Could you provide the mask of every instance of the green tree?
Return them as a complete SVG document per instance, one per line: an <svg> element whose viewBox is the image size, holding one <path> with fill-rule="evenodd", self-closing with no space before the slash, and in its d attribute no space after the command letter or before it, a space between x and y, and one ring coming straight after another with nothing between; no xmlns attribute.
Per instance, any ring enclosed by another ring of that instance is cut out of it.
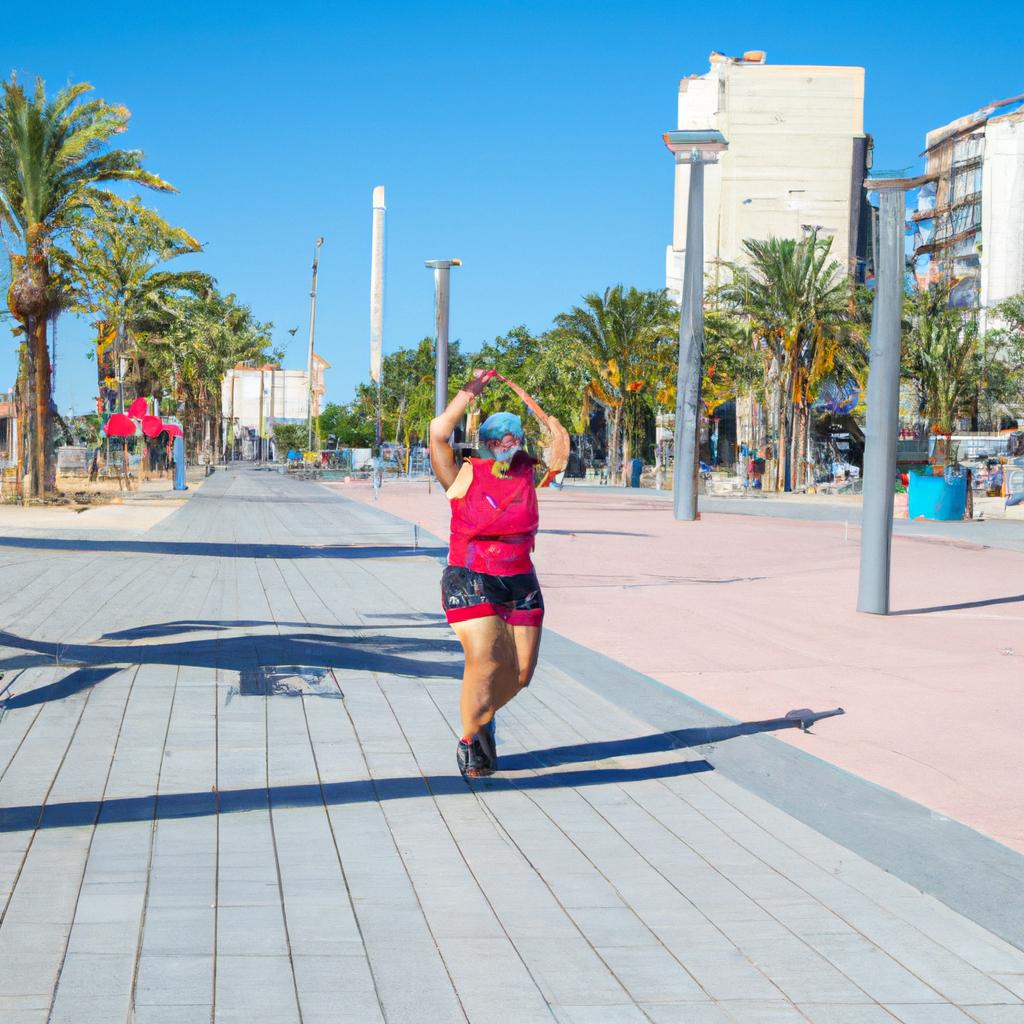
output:
<svg viewBox="0 0 1024 1024"><path fill-rule="evenodd" d="M328 403L320 414L320 430L325 440L333 439L335 447L371 447L375 439L375 410L365 408L363 404L355 401L348 404Z"/></svg>
<svg viewBox="0 0 1024 1024"><path fill-rule="evenodd" d="M555 331L549 331L537 336L531 334L525 326L517 326L505 335L485 344L469 359L473 367L492 368L519 385L530 394L538 397L547 413L556 417L571 432L579 434L586 429L583 397L590 380L586 367L576 355L574 344ZM478 400L480 417L521 404L516 396L498 385L491 385ZM524 424L528 437L539 446L541 439L540 425L530 416L524 414Z"/></svg>
<svg viewBox="0 0 1024 1024"><path fill-rule="evenodd" d="M52 280L54 250L68 232L98 204L117 202L114 196L100 187L105 182L129 181L155 190L172 191L171 185L143 168L141 152L108 148L111 140L126 129L130 111L99 99L82 101L91 86L84 83L68 86L48 101L43 81L38 78L30 94L13 78L4 83L0 111L0 220L11 255L12 281L8 294L9 309L22 327L26 343L19 389L26 427L24 477L26 492L39 497L54 486L55 462L52 441L53 409L48 325L61 304L60 290Z"/></svg>
<svg viewBox="0 0 1024 1024"><path fill-rule="evenodd" d="M979 413L987 422L989 429L999 429L1001 424L1024 419L1024 293L1008 298L989 310L989 322L995 325L981 336L981 379L979 385Z"/></svg>
<svg viewBox="0 0 1024 1024"><path fill-rule="evenodd" d="M585 411L589 400L600 402L611 414L611 436L609 448L609 472L614 479L628 462L631 449L636 449L643 435L648 411L655 399L659 384L663 385L668 351L677 337L678 312L664 291L642 291L617 285L606 289L602 295L592 293L583 297L583 305L555 317L555 335L566 347L568 356L578 360L588 379L583 394Z"/></svg>
<svg viewBox="0 0 1024 1024"><path fill-rule="evenodd" d="M829 380L863 376L866 326L861 321L851 282L843 272L839 261L830 258L831 238L819 239L814 231L803 239L744 240L745 263L728 265L732 280L717 291L715 300L742 318L750 341L761 356L771 454L764 483L767 489L779 490L799 484L810 465L804 448L810 407L820 385ZM784 470L789 456L790 474L788 482Z"/></svg>
<svg viewBox="0 0 1024 1024"><path fill-rule="evenodd" d="M128 379L134 382L136 395L155 392L158 383L147 372L142 341L159 337L172 321L175 300L184 293L200 296L211 292L215 283L209 275L195 270L171 271L162 268L165 263L180 256L201 251L201 245L182 228L173 227L135 198L127 202L101 206L70 233L74 250L61 254L60 262L75 311L101 317L97 325L101 338L113 337L113 357L125 356L128 363Z"/></svg>
<svg viewBox="0 0 1024 1024"><path fill-rule="evenodd" d="M142 355L161 393L171 398L179 406L191 452L205 451L211 460L221 457L223 436L222 386L227 371L239 364L260 365L281 357L271 349L271 324L257 321L248 306L241 304L233 294L222 295L214 290L205 295L177 294L162 311L163 320L158 331L138 340Z"/></svg>
<svg viewBox="0 0 1024 1024"><path fill-rule="evenodd" d="M383 357L381 384L382 434L407 448L414 442L425 442L434 410L435 357L433 339L424 337L415 348L401 348ZM458 342L449 344L449 396L453 395L463 384L467 375L467 362ZM374 417L376 405L376 388L371 384L360 384L357 389L356 403L362 415Z"/></svg>
<svg viewBox="0 0 1024 1024"><path fill-rule="evenodd" d="M976 313L948 308L948 289L935 289L927 292L916 292L907 297L905 312L905 329L902 347L902 369L904 378L910 380L917 388L920 410L934 433L945 436L947 459L952 462L955 454L947 441L956 428L958 420L971 414L982 377L981 347Z"/></svg>
<svg viewBox="0 0 1024 1024"><path fill-rule="evenodd" d="M306 451L308 442L308 429L306 425L300 424L286 424L276 423L273 428L273 432L277 455L279 459L290 450L299 451Z"/></svg>

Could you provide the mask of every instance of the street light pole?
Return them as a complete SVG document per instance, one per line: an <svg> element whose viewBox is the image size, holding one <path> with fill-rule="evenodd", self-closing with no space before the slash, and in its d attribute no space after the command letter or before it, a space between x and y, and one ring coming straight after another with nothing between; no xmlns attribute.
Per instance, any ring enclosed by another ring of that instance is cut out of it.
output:
<svg viewBox="0 0 1024 1024"><path fill-rule="evenodd" d="M728 143L719 131L677 131L665 133L663 137L666 146L675 154L677 163L690 164L684 268L681 294L676 409L673 434L674 442L673 504L675 520L694 521L699 517L697 508L702 364L704 337L703 320L704 236L704 164L717 162L718 154L727 149Z"/></svg>
<svg viewBox="0 0 1024 1024"><path fill-rule="evenodd" d="M372 193L371 277L370 296L370 375L376 391L375 425L375 458L379 458L382 441L382 411L381 407L383 326L384 290L384 232L386 207L384 186L375 186Z"/></svg>
<svg viewBox="0 0 1024 1024"><path fill-rule="evenodd" d="M904 246L906 191L932 180L933 175L915 178L874 178L865 181L865 188L879 191L878 264L876 270L876 291L872 313L863 482L863 511L857 610L883 616L889 614L891 547L898 425L901 325L905 267Z"/></svg>
<svg viewBox="0 0 1024 1024"><path fill-rule="evenodd" d="M324 241L323 237L316 239L312 269L312 276L310 320L308 347L308 371L307 392L308 406L307 410L308 432L308 441L307 450L311 451L313 446L313 364L316 306L318 268L319 250Z"/></svg>
<svg viewBox="0 0 1024 1024"><path fill-rule="evenodd" d="M698 518L697 501L698 455L703 344L703 223L704 165L699 153L695 150L691 159L687 211L686 245L681 298L675 429L675 459L673 483L673 506L675 520L693 521Z"/></svg>
<svg viewBox="0 0 1024 1024"><path fill-rule="evenodd" d="M436 350L435 391L435 416L440 416L448 404L448 344L450 297L450 267L461 266L461 260L457 259L425 261L425 266L434 270L435 297L435 328Z"/></svg>

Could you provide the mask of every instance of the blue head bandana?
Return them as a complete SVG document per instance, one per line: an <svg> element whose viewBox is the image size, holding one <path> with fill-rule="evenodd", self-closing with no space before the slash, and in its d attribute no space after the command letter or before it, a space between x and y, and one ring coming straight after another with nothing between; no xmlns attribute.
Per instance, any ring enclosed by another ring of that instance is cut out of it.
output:
<svg viewBox="0 0 1024 1024"><path fill-rule="evenodd" d="M524 439L524 432L522 422L519 416L506 412L498 412L487 418L479 429L479 435L482 442L501 440L506 435L512 435L520 439ZM485 457L496 458L505 461L511 458L519 448L512 449L503 459L484 447Z"/></svg>

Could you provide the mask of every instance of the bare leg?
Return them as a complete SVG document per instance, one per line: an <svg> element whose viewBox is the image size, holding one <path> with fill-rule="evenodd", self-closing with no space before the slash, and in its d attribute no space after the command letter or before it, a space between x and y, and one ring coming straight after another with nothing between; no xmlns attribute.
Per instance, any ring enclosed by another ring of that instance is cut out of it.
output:
<svg viewBox="0 0 1024 1024"><path fill-rule="evenodd" d="M465 665L461 696L461 711L463 736L471 737L490 721L496 711L514 697L522 687L515 630L496 615L451 624L465 651Z"/></svg>
<svg viewBox="0 0 1024 1024"><path fill-rule="evenodd" d="M520 687L525 687L529 685L535 671L538 659L542 628L537 626L513 625L512 628L517 654Z"/></svg>

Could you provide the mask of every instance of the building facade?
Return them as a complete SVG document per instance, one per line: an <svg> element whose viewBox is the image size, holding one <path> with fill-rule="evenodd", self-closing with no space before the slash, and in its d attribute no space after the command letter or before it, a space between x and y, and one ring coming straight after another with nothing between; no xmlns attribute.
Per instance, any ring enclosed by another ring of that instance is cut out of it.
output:
<svg viewBox="0 0 1024 1024"><path fill-rule="evenodd" d="M951 305L962 309L988 308L1013 295L1024 292L1024 94L985 107L926 134L926 172L937 177L918 191L917 209L912 215L915 277L920 288L941 283L951 289Z"/></svg>
<svg viewBox="0 0 1024 1024"><path fill-rule="evenodd" d="M225 426L225 448L241 458L269 457L274 424L307 424L309 412L309 376L306 370L283 369L275 364L251 367L240 364L227 372L222 383L222 413ZM314 353L312 383L313 417L319 417L326 392L325 372L331 366L322 356Z"/></svg>
<svg viewBox="0 0 1024 1024"><path fill-rule="evenodd" d="M7 392L0 392L0 470L13 469L16 465L18 456L17 439L17 414L14 390Z"/></svg>
<svg viewBox="0 0 1024 1024"><path fill-rule="evenodd" d="M707 284L714 285L722 279L721 262L741 261L743 239L799 238L816 228L820 237L833 237L832 254L854 275L862 265L869 231L864 230L863 182L869 159L869 142L863 131L864 69L855 67L769 65L763 51L751 51L738 58L711 53L709 72L684 78L679 84L678 127L685 130L717 129L725 135L730 149L705 170L705 224L704 257ZM689 166L676 166L673 240L666 253L666 288L679 300L685 247Z"/></svg>

